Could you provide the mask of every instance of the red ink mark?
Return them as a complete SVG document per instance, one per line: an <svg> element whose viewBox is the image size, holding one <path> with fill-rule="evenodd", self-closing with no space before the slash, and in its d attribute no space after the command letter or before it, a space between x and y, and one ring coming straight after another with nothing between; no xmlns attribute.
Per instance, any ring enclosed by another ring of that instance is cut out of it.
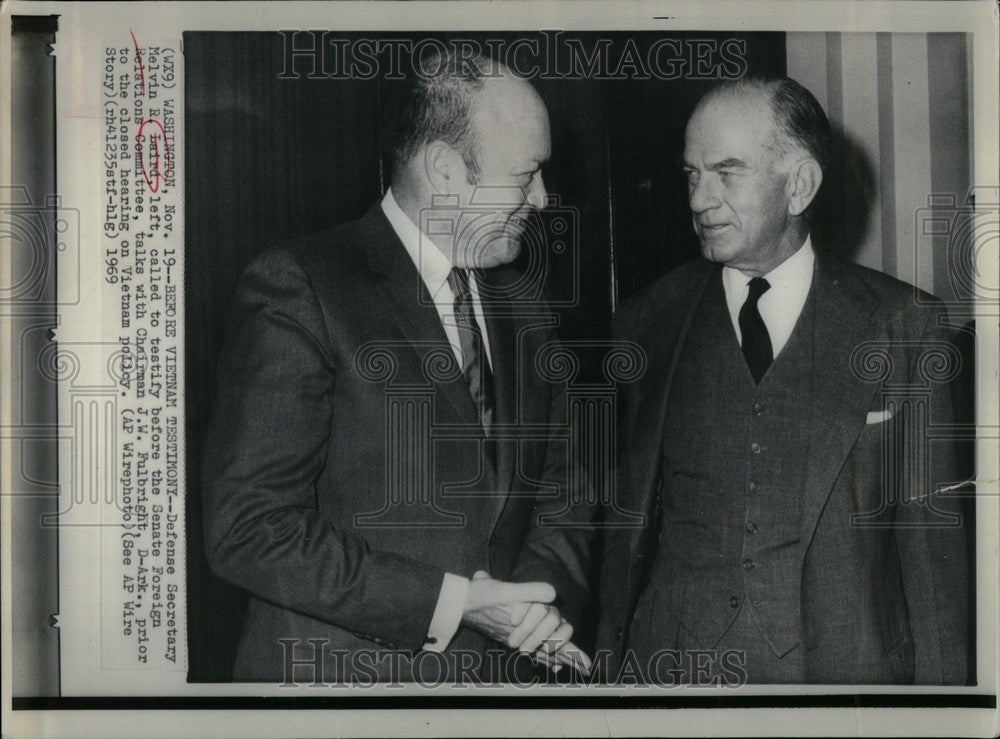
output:
<svg viewBox="0 0 1000 739"><path fill-rule="evenodd" d="M142 95L146 93L146 88L144 72L144 67L141 54L138 43L134 34L130 28L130 32L135 50L136 55L136 59L139 65Z"/></svg>
<svg viewBox="0 0 1000 739"><path fill-rule="evenodd" d="M154 193L159 191L161 183L161 177L170 177L172 173L172 154L164 127L161 122L155 119L144 119L140 123L137 135L136 148L142 171L148 189ZM146 95L146 85L142 55L134 33L130 28L130 34L132 39L140 74L141 88L141 95ZM145 139L145 129L147 125L151 125L150 142L151 156L147 166ZM161 159L160 142L161 138L163 142L163 157L164 167L162 171L160 167Z"/></svg>
<svg viewBox="0 0 1000 739"><path fill-rule="evenodd" d="M149 190L154 193L159 191L161 183L161 177L169 177L172 172L172 155L163 125L157 119L142 119L137 136L137 149L143 175ZM145 153L145 145L144 136L147 125L152 127L148 135L151 154L148 168ZM163 157L164 167L161 173L160 164L161 160L160 143L161 138L163 142Z"/></svg>

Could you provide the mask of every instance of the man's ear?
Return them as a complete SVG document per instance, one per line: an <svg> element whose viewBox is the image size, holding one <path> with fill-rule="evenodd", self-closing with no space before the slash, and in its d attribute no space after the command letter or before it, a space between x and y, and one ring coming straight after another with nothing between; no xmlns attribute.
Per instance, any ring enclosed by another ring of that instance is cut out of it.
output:
<svg viewBox="0 0 1000 739"><path fill-rule="evenodd" d="M423 159L426 177L436 192L443 193L451 192L454 178L464 177L464 172L457 171L464 166L458 152L445 142L437 140L427 145L424 150Z"/></svg>
<svg viewBox="0 0 1000 739"><path fill-rule="evenodd" d="M806 158L797 163L790 175L789 182L790 190L788 204L788 213L793 216L799 216L805 211L815 198L823 179L822 169L817 161L811 158Z"/></svg>

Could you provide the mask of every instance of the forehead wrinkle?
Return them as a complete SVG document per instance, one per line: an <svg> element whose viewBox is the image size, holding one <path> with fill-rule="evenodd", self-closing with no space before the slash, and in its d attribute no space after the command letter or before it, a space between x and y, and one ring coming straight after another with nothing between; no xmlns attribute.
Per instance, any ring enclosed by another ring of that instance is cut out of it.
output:
<svg viewBox="0 0 1000 739"><path fill-rule="evenodd" d="M697 109L686 132L684 159L690 165L695 166L689 157L689 149L703 160L709 160L704 169L715 170L726 164L736 165L746 169L768 168L776 165L788 151L782 144L781 133L776 124L770 106L749 99L744 95L713 99Z"/></svg>

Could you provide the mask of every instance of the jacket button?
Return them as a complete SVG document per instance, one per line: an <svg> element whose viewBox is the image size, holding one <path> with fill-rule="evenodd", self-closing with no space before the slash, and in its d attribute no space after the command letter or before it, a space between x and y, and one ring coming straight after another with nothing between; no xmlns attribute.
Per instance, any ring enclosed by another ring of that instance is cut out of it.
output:
<svg viewBox="0 0 1000 739"><path fill-rule="evenodd" d="M748 486L750 492L752 493L758 491L760 487L759 483L755 481L751 481Z"/></svg>
<svg viewBox="0 0 1000 739"><path fill-rule="evenodd" d="M751 451L755 454L759 454L762 449L761 445L757 442L753 442L750 446Z"/></svg>
<svg viewBox="0 0 1000 739"><path fill-rule="evenodd" d="M740 601L736 596L732 596L729 600L730 607L734 609L738 608Z"/></svg>
<svg viewBox="0 0 1000 739"><path fill-rule="evenodd" d="M752 406L752 411L753 415L758 416L763 415L763 408L762 404L754 402Z"/></svg>
<svg viewBox="0 0 1000 739"><path fill-rule="evenodd" d="M745 526L745 529L748 533L753 534L759 529L756 523L752 521L748 521Z"/></svg>
<svg viewBox="0 0 1000 739"><path fill-rule="evenodd" d="M616 641L621 642L623 638L624 633L622 628L618 628L615 633L615 639Z"/></svg>
<svg viewBox="0 0 1000 739"><path fill-rule="evenodd" d="M755 562L749 558L745 558L742 563L743 568L747 571L753 570L755 566Z"/></svg>

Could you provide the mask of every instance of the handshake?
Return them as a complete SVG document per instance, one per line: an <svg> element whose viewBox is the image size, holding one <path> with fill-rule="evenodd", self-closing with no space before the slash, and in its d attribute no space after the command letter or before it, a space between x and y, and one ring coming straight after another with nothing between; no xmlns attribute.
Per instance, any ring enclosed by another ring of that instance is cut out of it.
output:
<svg viewBox="0 0 1000 739"><path fill-rule="evenodd" d="M560 614L558 609L550 604L555 600L556 591L550 584L543 582L513 583L493 579L484 571L478 571L472 577L462 619L465 624L521 652L529 654L557 673L563 665L572 667L583 674L590 673L591 659L570 641L574 629Z"/></svg>

